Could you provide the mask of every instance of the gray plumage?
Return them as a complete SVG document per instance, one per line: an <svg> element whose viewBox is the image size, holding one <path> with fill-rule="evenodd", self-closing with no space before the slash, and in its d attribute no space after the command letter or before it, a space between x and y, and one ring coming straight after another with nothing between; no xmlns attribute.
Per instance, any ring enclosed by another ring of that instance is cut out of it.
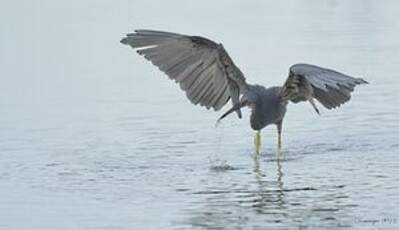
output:
<svg viewBox="0 0 399 230"><path fill-rule="evenodd" d="M282 101L280 95L281 87L274 87L266 88L262 86L256 85L254 86L250 86L250 90L248 90L246 94L243 95L243 100L252 110L251 114L250 119L251 128L255 130L259 130L268 125L273 124L277 125L281 123L286 111L286 107L287 103L284 101Z"/></svg>
<svg viewBox="0 0 399 230"><path fill-rule="evenodd" d="M199 104L206 107L207 109L212 108L216 111L220 110L227 102L231 97L233 105L239 104L239 96L246 91L247 85L244 77L241 71L235 65L221 44L218 44L208 39L197 36L189 36L166 32L147 30L136 30L135 33L128 34L120 42L137 49L137 53L143 56L155 65L171 79L175 80L186 93L186 95L193 104ZM237 113L241 118L241 111L237 109Z"/></svg>
<svg viewBox="0 0 399 230"><path fill-rule="evenodd" d="M241 108L248 105L252 110L250 121L252 129L259 130L270 124L276 124L280 133L283 120L288 102L298 103L307 100L319 114L319 110L314 100L315 99L328 109L336 108L348 101L356 85L367 83L364 79L349 76L330 69L308 64L296 64L290 67L289 75L283 86L266 88L262 86L248 84L242 72L234 63L222 45L200 36L190 36L167 32L148 30L137 30L133 33L129 34L120 41L124 44L129 45L155 65L171 79L178 83L189 99L195 105L199 104L209 109L219 110L231 99L233 107L222 115L219 120L234 111L241 117Z"/></svg>

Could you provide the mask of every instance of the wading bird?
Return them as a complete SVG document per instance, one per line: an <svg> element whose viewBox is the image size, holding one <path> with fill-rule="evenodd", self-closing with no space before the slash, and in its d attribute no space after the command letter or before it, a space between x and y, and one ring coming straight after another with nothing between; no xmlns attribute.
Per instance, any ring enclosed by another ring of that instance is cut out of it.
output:
<svg viewBox="0 0 399 230"><path fill-rule="evenodd" d="M350 100L351 94L356 85L367 83L364 79L349 76L330 69L308 64L296 64L290 67L288 77L282 86L266 87L247 83L243 74L234 63L222 45L200 36L191 36L168 32L149 30L135 30L135 32L128 34L120 42L138 50L138 54L142 55L156 66L171 79L178 83L185 92L188 99L195 105L200 104L208 109L212 108L217 112L231 99L232 107L220 117L219 121L234 111L241 119L241 107L247 107L251 108L250 124L252 129L256 131L254 143L256 154L260 152L261 139L260 130L271 124L277 125L278 139L278 149L281 149L281 139L282 125L288 102L298 103L307 100L318 114L319 112L314 99L318 101L328 109L333 109Z"/></svg>

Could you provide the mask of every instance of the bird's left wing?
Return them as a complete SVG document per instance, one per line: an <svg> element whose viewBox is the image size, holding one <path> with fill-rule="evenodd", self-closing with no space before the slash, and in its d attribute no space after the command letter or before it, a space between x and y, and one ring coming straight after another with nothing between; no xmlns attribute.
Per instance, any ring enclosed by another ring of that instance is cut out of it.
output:
<svg viewBox="0 0 399 230"><path fill-rule="evenodd" d="M319 112L313 100L313 98L317 99L322 105L328 109L333 109L350 100L351 95L356 85L369 83L361 78L355 78L330 69L308 64L296 64L290 67L289 76L286 81L281 90L281 96L284 100L296 103L303 101L309 101L318 114Z"/></svg>
<svg viewBox="0 0 399 230"><path fill-rule="evenodd" d="M218 44L206 38L198 36L190 36L167 32L150 30L135 30L135 32L127 35L120 42L126 44L137 50L138 54L142 55L156 66L170 78L179 83L181 88L185 91L188 98L194 105L199 104L206 107L207 109L212 108L217 111L221 109L231 97L233 105L239 103L239 96L246 90L247 86L244 76L237 66L233 62L221 44ZM241 117L241 112L237 111L239 117Z"/></svg>

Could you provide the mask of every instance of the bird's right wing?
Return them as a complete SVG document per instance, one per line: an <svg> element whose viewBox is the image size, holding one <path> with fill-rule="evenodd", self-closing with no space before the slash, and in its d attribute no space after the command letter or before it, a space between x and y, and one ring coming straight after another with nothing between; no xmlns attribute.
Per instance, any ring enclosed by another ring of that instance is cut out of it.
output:
<svg viewBox="0 0 399 230"><path fill-rule="evenodd" d="M282 88L281 95L284 100L289 100L295 103L303 101L309 101L317 112L319 112L313 100L313 98L317 99L322 105L328 109L336 108L349 100L356 85L369 83L361 78L355 78L330 69L308 64L296 64L290 67L289 76Z"/></svg>
<svg viewBox="0 0 399 230"><path fill-rule="evenodd" d="M218 44L208 39L197 36L190 36L160 31L146 30L135 30L134 33L129 34L121 40L121 43L129 45L134 49L138 49L137 53L143 56L155 65L171 79L179 83L181 88L185 91L188 98L193 104L199 104L206 107L207 109L212 108L217 111L221 109L231 97L233 105L239 103L239 96L248 88L243 74L233 62L221 44ZM241 116L240 110L238 111L239 118Z"/></svg>

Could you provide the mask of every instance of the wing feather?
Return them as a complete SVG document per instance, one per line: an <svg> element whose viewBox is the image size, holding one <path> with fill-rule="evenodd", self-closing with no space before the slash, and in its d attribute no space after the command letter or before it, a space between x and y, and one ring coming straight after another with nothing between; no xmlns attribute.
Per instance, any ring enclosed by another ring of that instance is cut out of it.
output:
<svg viewBox="0 0 399 230"><path fill-rule="evenodd" d="M138 54L143 56L150 61L162 71L171 79L179 83L181 89L185 91L188 99L194 104L199 104L209 109L220 110L227 102L231 97L233 104L238 103L239 95L243 93L247 90L247 84L242 73L229 56L223 46L203 37L195 36L190 36L161 31L145 30L135 30L135 32L126 35L121 41L121 43L128 45L137 50Z"/></svg>
<svg viewBox="0 0 399 230"><path fill-rule="evenodd" d="M228 87L224 87L222 95L221 93L216 100L214 107L217 109L219 109L223 107L227 102L230 98L230 93L228 89Z"/></svg>
<svg viewBox="0 0 399 230"><path fill-rule="evenodd" d="M317 99L322 105L328 109L336 108L350 100L351 95L356 85L368 83L368 82L361 78L355 78L333 70L309 64L296 64L290 67L289 75L281 91L281 95L284 100L289 100L295 103L306 101L312 102L313 98ZM317 108L314 106L317 112Z"/></svg>

